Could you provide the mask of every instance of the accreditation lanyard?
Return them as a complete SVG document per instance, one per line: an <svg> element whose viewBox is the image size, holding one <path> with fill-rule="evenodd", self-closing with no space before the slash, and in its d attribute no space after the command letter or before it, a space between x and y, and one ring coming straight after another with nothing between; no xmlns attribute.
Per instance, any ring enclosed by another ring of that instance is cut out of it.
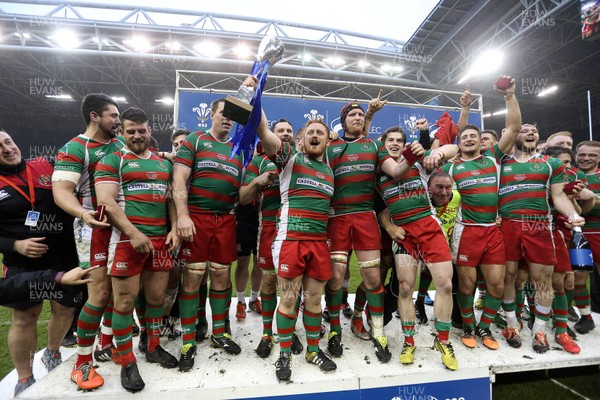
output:
<svg viewBox="0 0 600 400"><path fill-rule="evenodd" d="M36 227L40 216L40 212L34 211L35 205L35 192L33 184L33 179L29 170L28 166L26 164L25 169L27 182L29 193L29 195L22 190L22 189L12 182L4 177L5 176L0 175L0 179L13 188L25 198L31 205L31 209L32 210L28 211L25 223L26 226Z"/></svg>

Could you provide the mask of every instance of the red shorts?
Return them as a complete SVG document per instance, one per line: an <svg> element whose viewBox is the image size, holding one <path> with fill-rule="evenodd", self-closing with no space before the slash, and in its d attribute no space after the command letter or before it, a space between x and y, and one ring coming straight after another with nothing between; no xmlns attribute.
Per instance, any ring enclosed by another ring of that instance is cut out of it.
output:
<svg viewBox="0 0 600 400"><path fill-rule="evenodd" d="M550 223L546 221L518 221L502 219L501 230L504 240L504 244L506 252L506 259L509 261L518 261L524 257L527 261L543 265L555 265L556 261L555 248Z"/></svg>
<svg viewBox="0 0 600 400"><path fill-rule="evenodd" d="M184 260L188 263L194 263L210 261L221 264L230 264L237 259L236 222L235 215L231 214L199 213L192 213L190 216L195 226L196 232L192 242L184 241L180 252L180 258Z"/></svg>
<svg viewBox="0 0 600 400"><path fill-rule="evenodd" d="M112 227L105 227L107 228L93 229L92 232L90 247L90 266L95 266L106 267L108 260L108 252L110 240L112 233Z"/></svg>
<svg viewBox="0 0 600 400"><path fill-rule="evenodd" d="M273 241L276 235L276 223L267 223L265 224L261 224L258 235L258 262L259 268L267 270L272 270L275 268L273 263L272 248Z"/></svg>
<svg viewBox="0 0 600 400"><path fill-rule="evenodd" d="M592 254L593 258L595 264L600 264L600 232L598 233L594 233L584 232L584 235L586 239L587 239L592 250Z"/></svg>
<svg viewBox="0 0 600 400"><path fill-rule="evenodd" d="M500 230L496 225L488 226L465 225L457 223L454 228L451 243L453 261L456 266L463 266L476 267L480 265L506 265L506 256L503 239Z"/></svg>
<svg viewBox="0 0 600 400"><path fill-rule="evenodd" d="M279 277L289 279L293 279L299 276L305 275L317 280L324 281L331 279L332 273L330 251L329 244L325 241L301 241L285 240L283 241L274 241L272 247L273 261Z"/></svg>
<svg viewBox="0 0 600 400"><path fill-rule="evenodd" d="M444 262L451 262L451 256L450 251L446 237L441 227L436 219L431 216L430 216L411 222L401 226L406 232L405 239L399 242L403 247L407 253L417 260L423 260L426 264Z"/></svg>
<svg viewBox="0 0 600 400"><path fill-rule="evenodd" d="M114 259L109 274L118 277L128 277L141 274L143 270L156 272L159 271L170 271L173 267L173 260L172 255L168 250L168 246L166 243L166 237L150 237L154 248L154 253L142 254L135 251L129 241L121 241L115 244ZM122 234L121 240L124 239Z"/></svg>
<svg viewBox="0 0 600 400"><path fill-rule="evenodd" d="M381 247L381 242L379 230L379 225L374 211L366 211L364 212L354 213L330 217L328 221L328 237L331 242L331 251L370 250L379 250Z"/></svg>
<svg viewBox="0 0 600 400"><path fill-rule="evenodd" d="M553 236L555 248L557 262L554 266L554 272L561 273L571 272L572 271L568 249L561 231L556 228L553 232Z"/></svg>

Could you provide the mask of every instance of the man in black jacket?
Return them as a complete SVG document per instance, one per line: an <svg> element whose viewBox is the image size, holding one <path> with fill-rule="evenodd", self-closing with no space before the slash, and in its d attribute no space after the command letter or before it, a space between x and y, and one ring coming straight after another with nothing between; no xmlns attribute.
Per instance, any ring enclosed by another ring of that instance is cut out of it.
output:
<svg viewBox="0 0 600 400"><path fill-rule="evenodd" d="M59 271L64 271L76 267L78 263L72 229L72 219L55 205L51 189L51 176L54 168L47 160L39 159L28 161L22 159L20 150L7 133L0 129L0 250L3 254L4 276L9 278L27 271L51 269ZM48 326L48 344L43 356L42 360L49 372L62 362L59 347L73 317L74 306L81 300L81 289L72 287L49 293L43 283L31 282L27 301L14 301L6 306L13 308L11 325L8 335L8 345L12 359L18 374L18 382L15 388L15 396L35 382L32 372L32 359L35 352L37 321L41 311L44 298L52 300L52 314Z"/></svg>

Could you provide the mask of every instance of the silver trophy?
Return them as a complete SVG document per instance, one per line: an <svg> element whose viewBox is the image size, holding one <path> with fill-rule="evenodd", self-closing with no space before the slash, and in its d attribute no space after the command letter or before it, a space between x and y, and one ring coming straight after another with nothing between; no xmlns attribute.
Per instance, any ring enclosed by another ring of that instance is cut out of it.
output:
<svg viewBox="0 0 600 400"><path fill-rule="evenodd" d="M225 101L223 113L225 117L243 125L247 123L253 108L250 104L254 94L254 89L242 84L234 96L227 96ZM256 59L258 63L257 66L258 70L254 75L260 80L263 74L266 73L271 66L280 61L284 53L284 43L276 36L266 36L260 43ZM256 95L260 96L260 93Z"/></svg>

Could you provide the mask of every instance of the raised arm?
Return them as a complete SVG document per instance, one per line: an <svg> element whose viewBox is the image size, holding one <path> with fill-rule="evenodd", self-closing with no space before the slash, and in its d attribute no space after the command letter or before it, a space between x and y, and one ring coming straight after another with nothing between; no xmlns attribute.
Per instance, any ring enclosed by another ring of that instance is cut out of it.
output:
<svg viewBox="0 0 600 400"><path fill-rule="evenodd" d="M457 124L459 132L468 124L468 116L470 109L472 98L470 90L470 84L466 84L466 90L460 98L461 112Z"/></svg>
<svg viewBox="0 0 600 400"><path fill-rule="evenodd" d="M416 141L415 141L410 144L410 149L405 149L402 157L399 162L394 161L391 157L386 159L381 165L381 170L386 174L396 180L402 179L408 173L412 167L424 154L424 150L420 144Z"/></svg>
<svg viewBox="0 0 600 400"><path fill-rule="evenodd" d="M457 145L448 144L434 149L433 149L430 154L423 159L422 164L426 169L431 171L437 168L442 165L447 161L455 157L459 150Z"/></svg>
<svg viewBox="0 0 600 400"><path fill-rule="evenodd" d="M382 109L387 103L387 100L381 100L381 96L383 95L383 90L381 89L377 97L372 99L368 104L368 108L365 114L365 118L363 132L363 136L368 137L370 130L370 126L375 113Z"/></svg>
<svg viewBox="0 0 600 400"><path fill-rule="evenodd" d="M520 108L516 96L515 97L516 85L515 80L506 76L503 78L511 79L510 85L505 89L500 89L494 84L494 88L495 91L504 95L507 110L506 117L506 129L500 139L498 144L503 153L509 153L512 149L518 134L520 132L522 123Z"/></svg>

